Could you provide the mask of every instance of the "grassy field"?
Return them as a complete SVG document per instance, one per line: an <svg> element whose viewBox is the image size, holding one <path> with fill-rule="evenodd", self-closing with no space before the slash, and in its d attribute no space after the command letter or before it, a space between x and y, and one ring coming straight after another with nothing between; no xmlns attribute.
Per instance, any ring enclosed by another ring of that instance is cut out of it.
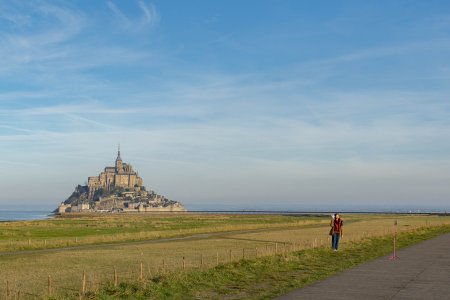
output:
<svg viewBox="0 0 450 300"><path fill-rule="evenodd" d="M0 222L0 251L8 251L55 248L106 243L114 243L184 236L202 233L282 227L295 227L300 224L299 218L290 216L232 215L223 215L219 216L206 214L199 215L187 214L155 215L145 214L122 214L110 215L94 214L72 215L46 220L15 222ZM319 218L308 218L308 224L315 224L324 221Z"/></svg>
<svg viewBox="0 0 450 300"><path fill-rule="evenodd" d="M98 290L87 295L96 299L237 299L272 299L277 296L283 295L293 290L304 286L359 264L392 252L390 237L384 237L371 237L349 245L338 253L332 252L326 247L296 251L290 253L260 258L250 259L220 266L204 271L193 271L154 276L143 280L125 281L116 286L111 283L106 283ZM400 248L414 244L450 231L450 226L416 229L412 232L401 232L398 237L398 244Z"/></svg>
<svg viewBox="0 0 450 300"><path fill-rule="evenodd" d="M18 291L31 298L37 295L47 295L49 278L52 295L67 295L68 299L80 292L85 274L85 290L106 293L104 286L105 282L113 282L116 274L117 282L143 282L149 280L153 282L156 278L167 278L171 272L201 274L218 265L240 264L243 257L247 260L272 259L278 255L286 255L314 248L314 251L324 251L323 246L328 245L329 216L219 215L186 215L147 215L81 216L71 218L26 222L6 222L0 224L0 234L6 247L0 251L0 275L4 280L0 287L0 295L6 295L6 280L11 291ZM450 224L450 218L441 216L389 215L345 215L345 230L342 245L344 250L372 238L384 239L392 234L394 220L398 220L398 231L406 233L423 228L446 224ZM23 246L7 242L13 240ZM115 295L117 291L113 289L111 293ZM50 240L60 242L52 244ZM28 246L28 239L32 240Z"/></svg>

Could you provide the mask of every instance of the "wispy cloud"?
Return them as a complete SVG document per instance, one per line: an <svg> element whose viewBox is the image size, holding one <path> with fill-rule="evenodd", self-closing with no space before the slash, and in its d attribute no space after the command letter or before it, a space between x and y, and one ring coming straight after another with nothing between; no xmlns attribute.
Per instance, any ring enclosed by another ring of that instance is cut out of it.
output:
<svg viewBox="0 0 450 300"><path fill-rule="evenodd" d="M142 23L143 25L147 25L154 26L158 24L160 20L160 16L156 8L153 4L147 4L143 1L142 0L138 2L138 4L143 13Z"/></svg>
<svg viewBox="0 0 450 300"><path fill-rule="evenodd" d="M41 0L37 2L0 2L0 58L0 151L2 170L13 170L16 177L40 174L42 165L49 172L64 174L70 168L71 174L58 188L63 196L87 175L95 174L113 156L118 142L124 145L124 152L150 182L172 189L179 198L206 199L221 194L223 199L245 197L251 199L289 198L301 196L317 199L335 196L343 200L356 181L370 190L393 181L404 187L423 178L442 174L431 170L442 163L449 168L450 105L448 101L448 69L446 60L449 44L444 35L426 35L422 37L375 42L363 40L333 48L336 37L304 18L286 19L281 27L255 10L255 17L233 12L233 20L226 14L220 17L221 26L205 26L217 21L217 7L213 4L200 12L186 3L181 10L174 10L166 23L160 23L168 4L161 2L157 5L146 0L67 3ZM269 198L262 186L272 186L273 192ZM404 62L407 71L399 72L396 64ZM434 51L442 56L430 63ZM20 171L20 162L29 167L25 172ZM429 78L431 84L424 84L421 78ZM265 25L274 29L266 35ZM39 184L45 186L45 178L39 178ZM412 80L400 86L399 80ZM324 191L323 186L330 187L331 193ZM298 29L314 28L305 33ZM418 63L429 73L421 72ZM53 175L55 181L64 176Z"/></svg>
<svg viewBox="0 0 450 300"><path fill-rule="evenodd" d="M78 34L86 25L86 19L83 13L68 7L57 6L44 2L37 4L30 4L30 9L38 15L34 18L36 26L40 27L38 33L17 35L5 34L3 36L5 41L11 46L21 47L24 49L38 49L42 46L59 43L67 40ZM48 26L49 23L54 25L52 26Z"/></svg>
<svg viewBox="0 0 450 300"><path fill-rule="evenodd" d="M121 26L126 28L130 27L132 22L112 1L107 1L107 5L115 15L118 19L121 24Z"/></svg>
<svg viewBox="0 0 450 300"><path fill-rule="evenodd" d="M0 19L3 19L7 21L11 24L14 26L12 27L18 28L29 27L31 24L31 18L29 14L21 12L19 8L10 6L8 6L4 4L5 5L0 5Z"/></svg>
<svg viewBox="0 0 450 300"><path fill-rule="evenodd" d="M22 31L9 30L4 32L0 37L0 56L4 58L9 58L2 61L2 67L0 70L0 75L11 74L22 72L34 64L48 62L59 58L64 57L64 53L59 46L69 41L78 35L86 25L86 19L84 14L72 8L61 6L57 6L43 2L37 4L33 2L26 5L28 10L32 12L32 19L34 30Z"/></svg>
<svg viewBox="0 0 450 300"><path fill-rule="evenodd" d="M136 31L139 31L143 29L151 28L155 26L159 23L160 19L160 15L156 8L154 4L148 4L141 0L137 2L137 6L141 12L141 16L135 16L126 13L118 7L115 3L111 1L107 1L107 5L117 18L119 25L124 29Z"/></svg>
<svg viewBox="0 0 450 300"><path fill-rule="evenodd" d="M431 39L427 40L413 41L401 42L396 44L385 46L376 46L360 49L359 50L333 57L325 58L317 60L311 60L307 62L307 65L330 65L369 60L384 57L403 55L407 53L425 53L431 49L438 49L445 50L450 48L450 42L446 39Z"/></svg>

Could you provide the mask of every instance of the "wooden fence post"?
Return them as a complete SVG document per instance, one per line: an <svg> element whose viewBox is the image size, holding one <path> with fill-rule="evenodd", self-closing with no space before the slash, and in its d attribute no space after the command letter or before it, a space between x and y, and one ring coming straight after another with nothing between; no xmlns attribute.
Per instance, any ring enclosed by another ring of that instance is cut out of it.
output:
<svg viewBox="0 0 450 300"><path fill-rule="evenodd" d="M231 264L232 261L232 249L229 249L229 260Z"/></svg>
<svg viewBox="0 0 450 300"><path fill-rule="evenodd" d="M8 298L10 294L10 289L9 282L7 279L6 284L6 297Z"/></svg>
<svg viewBox="0 0 450 300"><path fill-rule="evenodd" d="M117 287L118 283L118 279L117 270L115 266L114 269L114 287Z"/></svg>
<svg viewBox="0 0 450 300"><path fill-rule="evenodd" d="M201 267L203 267L204 262L203 258L203 254L201 254L200 261Z"/></svg>
<svg viewBox="0 0 450 300"><path fill-rule="evenodd" d="M216 266L220 265L219 264L219 254L217 251L216 256Z"/></svg>
<svg viewBox="0 0 450 300"><path fill-rule="evenodd" d="M82 294L84 297L86 290L86 276L85 271L83 271L82 286Z"/></svg>
<svg viewBox="0 0 450 300"><path fill-rule="evenodd" d="M186 266L185 263L185 258L183 255L182 260L182 267L184 271Z"/></svg>
<svg viewBox="0 0 450 300"><path fill-rule="evenodd" d="M255 255L257 259L258 257L258 249L256 246L255 251Z"/></svg>
<svg viewBox="0 0 450 300"><path fill-rule="evenodd" d="M275 243L275 254L278 254L278 243Z"/></svg>
<svg viewBox="0 0 450 300"><path fill-rule="evenodd" d="M245 259L245 248L243 248L242 251L242 258Z"/></svg>
<svg viewBox="0 0 450 300"><path fill-rule="evenodd" d="M143 264L141 261L140 266L140 280L143 280Z"/></svg>
<svg viewBox="0 0 450 300"><path fill-rule="evenodd" d="M48 283L47 281L48 285L48 295L50 296L52 293L52 284L51 277L52 276L48 275Z"/></svg>

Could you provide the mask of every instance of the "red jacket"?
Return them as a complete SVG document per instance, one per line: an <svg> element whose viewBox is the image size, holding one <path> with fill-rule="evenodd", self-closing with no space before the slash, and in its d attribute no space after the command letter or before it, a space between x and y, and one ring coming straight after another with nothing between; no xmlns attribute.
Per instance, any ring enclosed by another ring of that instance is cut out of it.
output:
<svg viewBox="0 0 450 300"><path fill-rule="evenodd" d="M332 228L332 232L334 233L338 233L342 234L342 230L343 222L340 218L338 219L336 219L332 220L331 224Z"/></svg>

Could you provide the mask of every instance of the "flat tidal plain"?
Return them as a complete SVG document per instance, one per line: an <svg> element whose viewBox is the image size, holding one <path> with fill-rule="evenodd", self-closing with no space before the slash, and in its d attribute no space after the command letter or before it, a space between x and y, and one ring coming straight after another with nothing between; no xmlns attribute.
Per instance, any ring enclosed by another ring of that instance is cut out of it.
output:
<svg viewBox="0 0 450 300"><path fill-rule="evenodd" d="M69 218L57 218L48 220L0 223L0 274L4 282L0 282L0 296L19 292L27 298L46 296L70 297L84 291L96 291L107 282L115 283L123 281L140 280L179 271L204 270L242 260L275 255L307 249L325 247L329 242L329 216L313 215L230 215L194 214L160 215L119 215L76 215ZM392 236L394 232L406 232L424 228L450 224L450 217L431 215L344 215L344 236L340 245L344 249L361 240L375 237ZM394 220L398 224L395 229Z"/></svg>

